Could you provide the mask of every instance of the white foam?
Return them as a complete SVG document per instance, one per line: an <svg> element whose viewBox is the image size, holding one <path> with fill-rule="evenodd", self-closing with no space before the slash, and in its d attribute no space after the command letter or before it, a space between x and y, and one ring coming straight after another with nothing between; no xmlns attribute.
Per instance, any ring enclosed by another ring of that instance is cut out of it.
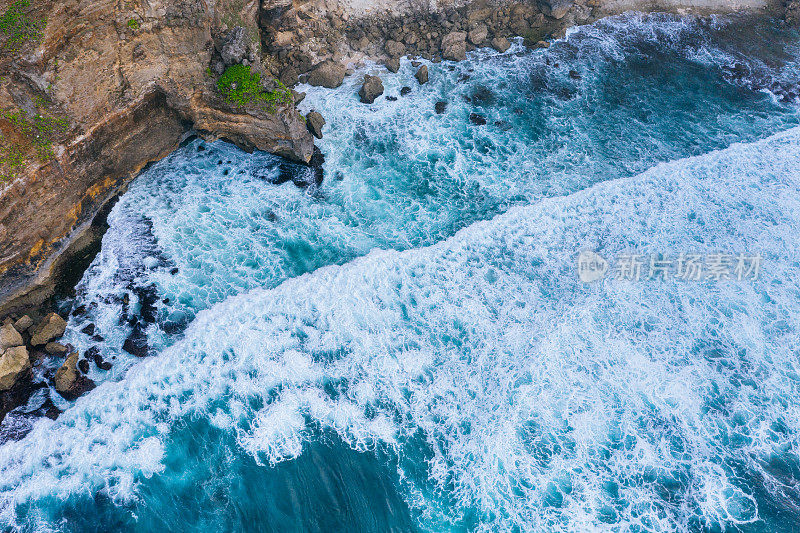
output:
<svg viewBox="0 0 800 533"><path fill-rule="evenodd" d="M429 483L450 494L456 513L476 508L480 529L570 530L606 528L605 515L620 529L670 530L687 528L693 518L722 527L751 522L758 516L747 509L752 494L726 471L728 462L740 462L776 484L780 481L759 465L798 446L800 431L796 348L800 326L797 250L800 245L800 128L761 141L657 167L634 178L607 182L563 198L547 199L467 228L445 242L409 252L376 252L343 266L324 268L269 290L258 289L230 299L199 315L181 342L132 369L122 382L105 384L79 400L55 422L42 421L26 439L0 447L0 492L4 521L13 516L12 505L48 495L63 497L100 488L122 499L134 497L136 476L156 475L163 469L164 425L188 415L210 416L236 434L239 445L265 464L295 457L301 452L307 419L337 433L356 450L384 442L398 451L401 469L421 437L429 448ZM736 251L761 252L765 259L763 280L747 283L612 282L583 286L573 269L577 251L589 247L609 256L623 252ZM675 486L676 500L662 497L666 486ZM781 434L765 430L776 423L788 428ZM609 495L608 483L614 483L620 496ZM335 396L325 387L340 382Z"/></svg>

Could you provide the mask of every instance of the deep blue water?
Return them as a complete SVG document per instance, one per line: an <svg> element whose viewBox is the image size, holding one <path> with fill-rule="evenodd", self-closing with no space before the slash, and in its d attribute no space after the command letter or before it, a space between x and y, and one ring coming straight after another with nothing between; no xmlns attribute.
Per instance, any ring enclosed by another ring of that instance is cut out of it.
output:
<svg viewBox="0 0 800 533"><path fill-rule="evenodd" d="M25 439L0 445L0 523L23 530L108 531L792 531L800 527L800 406L798 249L800 233L800 137L798 102L800 35L768 20L625 15L575 30L546 50L477 51L466 62L430 64L431 82L419 87L407 62L398 74L382 74L387 92L370 107L357 102L357 74L336 90L311 89L302 106L325 113L325 179L319 186L311 172L265 154L246 154L229 145L194 140L138 178L113 209L101 252L64 308L86 308L71 317L68 339L83 350L96 346L116 363L110 372L90 371L100 387L72 405L51 394L66 411L57 421L39 420ZM587 248L604 254L759 253L765 259L760 279L742 281L605 281L586 286L576 278L576 256ZM155 357L139 361L120 350L124 340L138 326ZM93 322L103 340L80 331ZM483 127L470 122L472 112L487 119ZM442 115L433 110L437 101L448 102Z"/></svg>

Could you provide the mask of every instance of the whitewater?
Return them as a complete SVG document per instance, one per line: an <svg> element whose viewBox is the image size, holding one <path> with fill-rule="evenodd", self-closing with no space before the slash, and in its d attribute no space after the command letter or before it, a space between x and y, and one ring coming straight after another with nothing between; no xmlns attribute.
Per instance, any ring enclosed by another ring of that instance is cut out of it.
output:
<svg viewBox="0 0 800 533"><path fill-rule="evenodd" d="M777 46L743 52L738 30L725 20L627 16L578 30L545 52L478 53L467 62L436 67L443 75L431 87L373 108L340 104L351 97L354 80L337 92L309 90L307 105L336 109L322 146L327 165L325 183L277 183L284 163L268 155L246 155L225 144L195 141L139 178L111 213L102 251L79 285L78 301L88 305L110 351L121 345L119 294L129 287L157 286L159 319L147 332L156 356L141 360L123 356L94 391L72 403L57 420L38 419L23 439L0 444L0 525L32 531L177 530L266 531L791 531L800 518L800 261L800 133L795 102L781 102L777 87L796 73L796 35L786 36L785 63L775 61ZM626 255L756 254L763 259L760 275L742 280L615 279L614 272L591 284L578 277L578 255L592 250L610 260ZM540 73L567 61L582 68L581 83ZM397 77L386 79L387 94L399 93L412 71L407 62ZM729 78L722 67L748 57L748 76ZM663 77L648 71L647 53L669 58ZM82 316L71 317L71 341L87 343ZM467 115L478 110L493 128L471 128ZM450 113L439 118L431 104L447 96ZM289 168L298 181L306 179L303 169ZM695 81L713 66L717 77ZM532 88L538 79L557 86Z"/></svg>

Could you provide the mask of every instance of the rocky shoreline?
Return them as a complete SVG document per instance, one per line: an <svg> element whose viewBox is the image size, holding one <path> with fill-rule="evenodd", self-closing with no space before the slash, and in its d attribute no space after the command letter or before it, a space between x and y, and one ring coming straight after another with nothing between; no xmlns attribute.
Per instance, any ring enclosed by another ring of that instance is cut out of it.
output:
<svg viewBox="0 0 800 533"><path fill-rule="evenodd" d="M202 0L144 0L122 12L111 1L20 1L0 9L0 17L16 6L27 21L48 20L13 48L6 28L0 37L0 319L0 420L17 407L30 403L40 389L52 386L69 401L95 386L86 375L91 361L103 370L111 364L98 352L80 354L57 342L67 324L53 311L56 286L74 265L73 259L82 256L86 267L103 233L96 220L144 167L172 152L189 134L230 141L247 150L264 150L316 167L317 180L322 178L321 157L312 140L323 136L324 109L301 115L295 107L304 96L290 88L300 82L331 88L340 86L353 67L371 59L382 63L388 71L398 72L401 57L431 61L460 60L479 46L507 51L512 37L521 36L528 47L545 47L572 25L588 23L613 12L615 4L604 0L549 0L493 3L477 1L439 7L390 4L378 12L364 11L362 6L327 0L255 0L215 2L211 11ZM380 75L365 74L358 95L367 106L384 92ZM800 2L770 5L769 12L796 24L800 18ZM59 409L49 401L30 406L36 415L57 417ZM640 5L646 10L682 10L668 0ZM147 356L147 347L134 337L125 349L136 356ZM426 65L414 60L417 83L425 84L430 76ZM725 6L700 2L701 12L726 11ZM435 102L436 113L444 112L447 102ZM476 125L487 119L478 115L469 117ZM752 8L763 12L764 5L754 1Z"/></svg>

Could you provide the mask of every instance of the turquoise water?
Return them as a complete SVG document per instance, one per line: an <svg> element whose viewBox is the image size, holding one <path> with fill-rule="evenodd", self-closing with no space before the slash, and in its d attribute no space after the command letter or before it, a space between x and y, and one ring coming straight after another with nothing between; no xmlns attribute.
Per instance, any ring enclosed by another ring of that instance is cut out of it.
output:
<svg viewBox="0 0 800 533"><path fill-rule="evenodd" d="M303 107L321 109L329 122L320 146L327 159L321 186L312 173L265 154L247 155L226 144L193 141L139 177L112 211L102 251L81 281L75 305L87 308L70 319L69 340L84 349L96 345L117 358L111 372L91 371L101 386L69 407L57 421L39 420L25 439L0 445L0 520L24 530L359 531L648 531L701 530L792 531L798 522L798 294L800 133L795 92L800 66L800 36L768 21L624 16L578 29L546 51L477 52L467 62L431 64L431 83L418 87L407 63L397 75L383 75L387 94L370 107L357 103L355 75L336 91L311 89ZM762 279L742 282L606 281L586 286L577 280L575 259L586 248L610 257L623 253L762 253ZM143 329L155 357L139 361L119 350L129 332ZM80 332L89 321L96 325L102 341ZM471 124L470 112L485 115L485 126ZM439 99L449 103L443 115L433 109Z"/></svg>

